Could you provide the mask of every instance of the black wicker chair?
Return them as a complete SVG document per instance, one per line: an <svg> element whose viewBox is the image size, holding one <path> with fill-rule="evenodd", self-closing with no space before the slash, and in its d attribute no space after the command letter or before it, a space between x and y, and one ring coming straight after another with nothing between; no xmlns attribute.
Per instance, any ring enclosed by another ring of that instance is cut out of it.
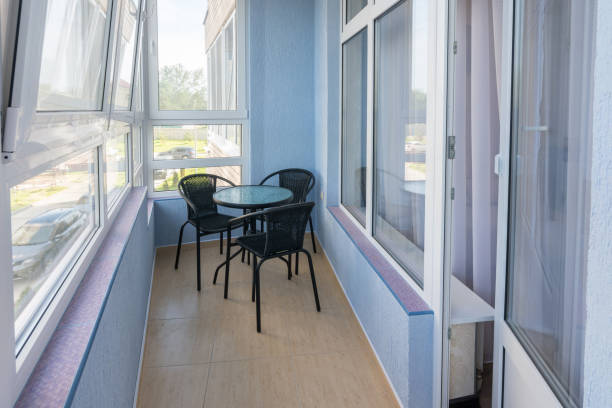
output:
<svg viewBox="0 0 612 408"><path fill-rule="evenodd" d="M201 291L200 237L215 233L219 233L220 239L220 253L223 253L223 233L228 229L229 221L234 217L218 213L216 204L213 200L213 196L222 181L227 186L236 186L232 182L220 176L209 174L193 174L182 178L178 184L178 191L185 201L187 205L187 221L181 226L174 268L177 269L178 267L184 227L189 223L196 228L197 274L197 290ZM243 227L236 225L232 224L232 228Z"/></svg>
<svg viewBox="0 0 612 408"><path fill-rule="evenodd" d="M257 332L261 332L260 294L260 268L267 259L280 258L288 264L291 262L283 257L304 252L308 259L315 302L317 311L320 311L320 306L311 254L303 248L304 235L307 223L314 204L313 202L306 202L286 205L244 215L230 220L227 229L227 242L225 272L224 297L228 297L229 275L229 260L240 252L230 256L231 246L238 246L253 254L253 270L252 301L256 301ZM231 230L242 225L254 217L259 220L262 216L267 227L264 232L238 237L235 244L231 244ZM291 273L289 268L288 279L291 279Z"/></svg>
<svg viewBox="0 0 612 408"><path fill-rule="evenodd" d="M301 203L306 202L307 196L313 188L315 184L315 176L309 171L304 169L294 168L290 168L277 171L266 176L260 183L260 185L267 184L272 184L274 179L276 178L276 185L286 188L292 191L294 197L292 203ZM312 220L311 216L309 216L308 220L311 233L311 240L314 253L317 253ZM299 274L299 252L296 256L295 273ZM289 257L289 261L291 261L291 257Z"/></svg>

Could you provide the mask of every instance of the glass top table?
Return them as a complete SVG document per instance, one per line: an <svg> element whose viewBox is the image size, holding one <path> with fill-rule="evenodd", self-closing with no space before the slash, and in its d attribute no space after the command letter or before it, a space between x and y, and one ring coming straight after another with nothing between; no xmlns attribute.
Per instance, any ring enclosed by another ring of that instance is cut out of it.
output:
<svg viewBox="0 0 612 408"><path fill-rule="evenodd" d="M214 193L213 198L214 202L219 205L232 208L251 209L259 209L277 206L291 202L293 199L293 194L290 190L281 187L264 185L246 185L227 188Z"/></svg>

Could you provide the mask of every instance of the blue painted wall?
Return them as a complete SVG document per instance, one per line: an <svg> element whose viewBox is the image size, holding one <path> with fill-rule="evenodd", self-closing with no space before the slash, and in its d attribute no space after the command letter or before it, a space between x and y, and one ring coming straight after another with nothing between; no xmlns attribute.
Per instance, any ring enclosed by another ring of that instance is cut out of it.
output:
<svg viewBox="0 0 612 408"><path fill-rule="evenodd" d="M612 151L612 139L610 135L612 127L612 77L609 72L612 61L612 23L612 2L600 0L597 4L597 15L593 94L593 109L591 187L591 205L588 258L586 285L586 323L584 361L584 388L583 407L612 407L612 295L612 276L610 265L612 265L612 190L612 163L609 156Z"/></svg>
<svg viewBox="0 0 612 408"><path fill-rule="evenodd" d="M146 199L142 204L119 266L112 288L90 351L72 401L72 407L131 407L134 402L145 322L154 256L153 233L154 217L148 225Z"/></svg>
<svg viewBox="0 0 612 408"><path fill-rule="evenodd" d="M259 182L265 175L282 168L298 167L312 170L314 166L314 92L313 88L314 68L314 9L312 0L249 0L249 33L248 37L250 52L250 133L251 147L250 162L252 182Z"/></svg>

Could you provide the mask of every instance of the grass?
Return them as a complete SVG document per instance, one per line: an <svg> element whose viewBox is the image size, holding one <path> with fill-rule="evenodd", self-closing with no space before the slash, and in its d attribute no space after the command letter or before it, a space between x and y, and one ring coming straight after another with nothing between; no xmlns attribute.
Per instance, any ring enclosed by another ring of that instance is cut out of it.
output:
<svg viewBox="0 0 612 408"><path fill-rule="evenodd" d="M17 189L11 190L11 211L14 212L32 205L33 203L41 201L67 188L64 186L49 186L49 187L30 189L19 190Z"/></svg>

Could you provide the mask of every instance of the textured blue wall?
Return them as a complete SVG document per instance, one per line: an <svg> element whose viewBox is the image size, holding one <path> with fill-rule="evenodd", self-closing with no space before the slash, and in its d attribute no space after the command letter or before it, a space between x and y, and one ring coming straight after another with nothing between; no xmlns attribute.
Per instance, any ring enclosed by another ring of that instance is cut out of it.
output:
<svg viewBox="0 0 612 408"><path fill-rule="evenodd" d="M612 164L609 157L612 150L612 139L610 135L612 127L612 79L609 68L612 64L612 26L610 22L612 18L612 2L600 0L597 4L597 15L593 95L593 128L591 180L591 203L590 228L586 290L586 324L584 362L584 407L612 407L612 295L612 275L611 271L612 259Z"/></svg>
<svg viewBox="0 0 612 408"><path fill-rule="evenodd" d="M139 210L137 218L124 252L97 331L72 401L72 407L131 407L134 401L140 358L154 256L153 233L154 217L148 225L146 200L144 200Z"/></svg>
<svg viewBox="0 0 612 408"><path fill-rule="evenodd" d="M315 173L320 181L316 210L318 222L315 229L328 257L394 388L403 405L407 407L432 407L433 391L432 381L433 371L433 314L408 315L350 238L326 208L338 204L339 152L339 103L340 81L339 67L340 55L340 0L315 0L315 57L314 78L315 126L314 155ZM323 192L323 200L318 196Z"/></svg>
<svg viewBox="0 0 612 408"><path fill-rule="evenodd" d="M298 167L312 170L314 166L314 92L313 88L314 68L314 9L312 0L250 0L249 5L250 91L250 131L251 149L250 162L252 183L258 182L266 175L281 168Z"/></svg>

